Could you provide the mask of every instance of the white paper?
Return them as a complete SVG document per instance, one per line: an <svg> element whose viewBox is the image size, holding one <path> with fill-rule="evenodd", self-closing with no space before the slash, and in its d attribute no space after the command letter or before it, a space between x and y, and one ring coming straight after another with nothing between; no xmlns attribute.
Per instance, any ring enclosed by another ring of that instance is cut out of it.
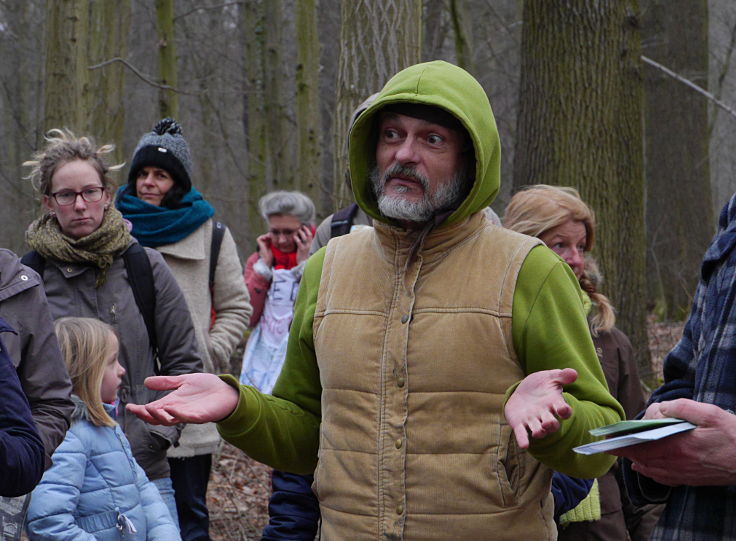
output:
<svg viewBox="0 0 736 541"><path fill-rule="evenodd" d="M572 450L580 454L588 455L603 452L610 450L661 439L671 435L696 428L694 424L687 422L679 423L649 430L603 440L576 447Z"/></svg>

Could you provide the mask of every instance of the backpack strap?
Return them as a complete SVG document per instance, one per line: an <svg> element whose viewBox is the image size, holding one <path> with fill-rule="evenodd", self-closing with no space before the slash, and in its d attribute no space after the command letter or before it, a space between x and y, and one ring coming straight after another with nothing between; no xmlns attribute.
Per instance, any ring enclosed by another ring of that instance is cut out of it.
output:
<svg viewBox="0 0 736 541"><path fill-rule="evenodd" d="M156 303L152 269L147 255L144 248L139 243L134 243L122 254L132 292L137 306L144 320L150 341L155 353L159 352L155 327L155 307ZM46 261L36 250L28 252L21 258L21 262L35 271L42 277Z"/></svg>
<svg viewBox="0 0 736 541"><path fill-rule="evenodd" d="M134 243L122 254L129 281L135 301L144 320L151 344L155 353L158 354L158 345L155 327L155 313L156 301L152 268L145 250L140 244ZM158 366L155 371L158 373Z"/></svg>
<svg viewBox="0 0 736 541"><path fill-rule="evenodd" d="M219 256L220 249L225 232L226 226L221 222L217 221L213 221L210 258L209 275L209 286L211 294L214 290L215 280L215 273Z"/></svg>
<svg viewBox="0 0 736 541"><path fill-rule="evenodd" d="M39 276L43 277L43 273L45 266L45 258L36 251L32 250L23 255L21 259L21 263L34 270Z"/></svg>
<svg viewBox="0 0 736 541"><path fill-rule="evenodd" d="M344 235L350 232L354 219L357 213L358 207L357 203L353 203L341 209L340 209L334 213L331 222L331 238L333 238Z"/></svg>

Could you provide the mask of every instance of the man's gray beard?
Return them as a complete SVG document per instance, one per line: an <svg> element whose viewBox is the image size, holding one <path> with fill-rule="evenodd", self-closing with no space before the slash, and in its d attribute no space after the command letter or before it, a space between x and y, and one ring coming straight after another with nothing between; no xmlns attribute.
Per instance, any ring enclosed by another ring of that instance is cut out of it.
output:
<svg viewBox="0 0 736 541"><path fill-rule="evenodd" d="M369 176L381 214L387 217L399 220L420 223L429 221L437 211L453 209L457 207L465 196L463 188L466 182L467 173L463 170L456 172L449 182L440 182L433 194L429 194L429 180L418 173L412 168L391 167L383 175L379 175L377 166L371 170ZM423 198L417 201L409 201L399 194L409 190L399 185L394 189L401 193L394 195L387 195L382 192L388 178L397 174L411 175L423 186Z"/></svg>

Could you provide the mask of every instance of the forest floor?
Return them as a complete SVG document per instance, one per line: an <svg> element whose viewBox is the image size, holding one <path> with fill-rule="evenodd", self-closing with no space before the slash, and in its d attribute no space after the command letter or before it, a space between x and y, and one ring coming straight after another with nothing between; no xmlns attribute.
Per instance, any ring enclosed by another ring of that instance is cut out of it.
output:
<svg viewBox="0 0 736 541"><path fill-rule="evenodd" d="M270 493L270 468L250 459L240 451L229 444L225 444L219 456L214 462L208 495L208 504L211 516L211 536L214 541L255 541L260 539L260 533L267 522L268 514L267 506ZM666 354L676 343L682 333L683 323L658 323L651 318L648 325L649 343L652 361L652 372L661 378L662 370L662 360Z"/></svg>

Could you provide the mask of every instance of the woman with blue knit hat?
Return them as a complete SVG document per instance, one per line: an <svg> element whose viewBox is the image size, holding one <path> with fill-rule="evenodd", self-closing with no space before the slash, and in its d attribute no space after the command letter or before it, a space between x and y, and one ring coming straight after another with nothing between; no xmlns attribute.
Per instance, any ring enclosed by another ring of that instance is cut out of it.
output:
<svg viewBox="0 0 736 541"><path fill-rule="evenodd" d="M242 278L242 270L235 243L228 229L213 220L214 208L192 184L192 164L189 147L179 124L172 119L167 118L158 122L152 131L143 135L134 151L126 185L118 190L116 206L132 225L132 234L142 245L154 248L162 254L183 292L195 326L195 332L206 372L220 373L229 371L229 359L245 331L251 312L248 293ZM203 425L186 425L177 448L170 448L168 453L183 541L209 539L206 493L211 467L212 454L221 441L213 423Z"/></svg>

